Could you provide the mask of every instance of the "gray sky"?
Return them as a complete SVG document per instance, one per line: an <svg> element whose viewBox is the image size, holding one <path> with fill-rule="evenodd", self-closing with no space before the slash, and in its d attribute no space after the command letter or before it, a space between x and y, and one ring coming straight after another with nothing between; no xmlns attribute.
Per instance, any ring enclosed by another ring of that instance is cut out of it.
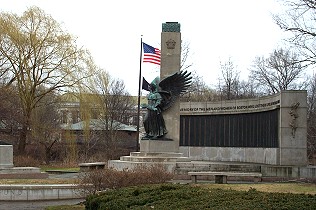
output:
<svg viewBox="0 0 316 210"><path fill-rule="evenodd" d="M197 0L193 1L185 0L162 0L158 1L140 0L50 0L0 0L0 11L11 12L21 15L29 6L38 6L60 23L66 31L78 38L78 45L87 48L91 53L97 65L109 72L111 76L122 79L125 83L128 91L133 95L137 95L138 85L140 46L140 39L142 34L144 42L160 49L160 38L163 22L179 22L181 26L181 33L182 41L188 43L190 47L190 56L188 62L193 64L191 71L196 71L198 75L203 76L204 81L212 87L216 85L220 73L219 62L226 62L230 57L241 73L241 79L247 79L248 69L256 56L267 56L281 44L283 33L273 21L271 14L281 10L277 0L235 0L217 1ZM155 64L146 63L141 66L143 75L149 82L158 75L159 68Z"/></svg>

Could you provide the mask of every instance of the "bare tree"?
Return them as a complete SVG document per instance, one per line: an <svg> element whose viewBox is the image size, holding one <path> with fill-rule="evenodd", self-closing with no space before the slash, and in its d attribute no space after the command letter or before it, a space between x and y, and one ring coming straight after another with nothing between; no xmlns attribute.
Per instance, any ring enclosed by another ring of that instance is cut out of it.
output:
<svg viewBox="0 0 316 210"><path fill-rule="evenodd" d="M106 146L106 150L109 156L112 157L116 154L117 148L119 144L119 140L118 131L122 129L123 123L128 124L129 119L133 117L135 109L136 103L130 95L126 90L123 81L118 79L114 79L106 72L100 69L94 76L90 78L89 89L90 93L93 93L96 97L95 102L100 110L99 120L102 122L102 130L104 130L102 138Z"/></svg>
<svg viewBox="0 0 316 210"><path fill-rule="evenodd" d="M27 133L30 129L30 121L33 111L44 96L53 91L64 90L77 84L86 76L83 72L91 67L92 60L88 52L82 49L78 49L75 43L75 39L69 34L64 32L59 24L50 16L37 7L31 7L21 16L9 13L0 13L0 61L1 73L11 77L7 81L8 85L12 84L16 85L21 102L23 115L24 119L22 125L18 148L20 154L24 153L26 144ZM44 91L39 91L39 87L45 87Z"/></svg>
<svg viewBox="0 0 316 210"><path fill-rule="evenodd" d="M22 116L23 116L22 111L20 100L18 96L18 92L14 86L1 86L0 89L0 121L1 125L0 132L8 137L12 137L17 136L19 132L18 131L21 124Z"/></svg>
<svg viewBox="0 0 316 210"><path fill-rule="evenodd" d="M316 0L288 0L283 2L287 8L284 14L280 14L274 15L274 19L277 25L283 30L290 33L290 37L286 39L297 48L299 53L302 57L296 62L300 62L302 66L314 65L316 62L316 46L315 44L316 30L315 26L316 22Z"/></svg>
<svg viewBox="0 0 316 210"><path fill-rule="evenodd" d="M226 62L222 63L221 61L220 64L221 72L221 76L219 79L219 91L223 97L222 99L228 100L235 99L238 97L239 93L239 85L240 81L239 80L240 72L238 71L231 58L229 58Z"/></svg>
<svg viewBox="0 0 316 210"><path fill-rule="evenodd" d="M61 132L59 115L58 114L58 105L57 96L53 92L49 92L51 93L45 95L35 108L32 113L31 120L31 128L32 126L31 135L31 141L35 141L32 143L44 145L45 153L45 160L46 164L49 164L51 157L54 145L59 141Z"/></svg>
<svg viewBox="0 0 316 210"><path fill-rule="evenodd" d="M215 90L213 90L209 87L206 84L203 80L204 79L200 76L195 72L195 71L191 73L192 77L192 81L190 87L189 87L187 92L180 97L180 100L185 102L186 101L213 101L216 99L214 98L216 95Z"/></svg>
<svg viewBox="0 0 316 210"><path fill-rule="evenodd" d="M279 14L274 16L275 21L278 26L290 35L287 41L293 45L291 46L296 47L301 57L298 61L302 66L310 66L312 69L316 63L316 30L315 26L316 22L316 0L289 0L284 2L285 6L287 6L287 10L285 10L285 14ZM308 154L310 159L316 152L316 135L315 120L314 120L316 116L315 111L315 85L316 79L314 74L308 85L308 98L307 98L309 107L308 108L307 124L308 129L307 133L308 149Z"/></svg>
<svg viewBox="0 0 316 210"><path fill-rule="evenodd" d="M188 63L188 58L190 54L190 46L188 42L182 42L181 47L181 59L180 70L187 70L192 67L193 64L192 63Z"/></svg>
<svg viewBox="0 0 316 210"><path fill-rule="evenodd" d="M306 82L298 80L302 78L305 68L301 66L299 62L297 62L299 59L297 54L293 53L288 50L278 49L271 54L269 58L259 57L255 58L253 68L252 66L250 77L262 91L269 94L273 94L282 91L280 90L298 89L302 89Z"/></svg>
<svg viewBox="0 0 316 210"><path fill-rule="evenodd" d="M254 85L253 81L250 78L248 81L242 80L239 82L238 93L239 93L238 98L243 99L248 98L252 98L257 97L262 95L262 93L257 90Z"/></svg>
<svg viewBox="0 0 316 210"><path fill-rule="evenodd" d="M308 156L311 160L312 159L314 154L316 154L316 75L315 73L311 79L310 78L309 84L307 101L308 103L307 125L307 140L308 152Z"/></svg>

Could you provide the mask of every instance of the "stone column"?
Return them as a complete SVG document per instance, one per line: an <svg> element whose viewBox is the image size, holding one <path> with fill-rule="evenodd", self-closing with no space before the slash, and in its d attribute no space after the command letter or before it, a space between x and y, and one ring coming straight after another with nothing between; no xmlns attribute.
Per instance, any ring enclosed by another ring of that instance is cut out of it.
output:
<svg viewBox="0 0 316 210"><path fill-rule="evenodd" d="M307 91L302 91L289 90L283 91L281 93L280 121L279 144L279 165L307 165L307 122L306 118L307 114Z"/></svg>
<svg viewBox="0 0 316 210"><path fill-rule="evenodd" d="M175 73L180 71L181 57L181 41L180 24L176 22L167 22L162 24L161 43L161 63L160 76L161 80ZM167 110L163 114L168 132L165 137L174 141L174 152L179 152L179 144L180 122L180 103L178 98L173 105Z"/></svg>
<svg viewBox="0 0 316 210"><path fill-rule="evenodd" d="M167 22L162 24L161 43L161 59L160 80L161 80L179 71L180 71L181 53L181 41L180 24L176 22ZM180 113L180 103L178 98L169 109L163 112L163 115L168 132L163 139L147 140L142 140L140 144L140 151L147 153L153 152L157 153L172 152L179 152Z"/></svg>

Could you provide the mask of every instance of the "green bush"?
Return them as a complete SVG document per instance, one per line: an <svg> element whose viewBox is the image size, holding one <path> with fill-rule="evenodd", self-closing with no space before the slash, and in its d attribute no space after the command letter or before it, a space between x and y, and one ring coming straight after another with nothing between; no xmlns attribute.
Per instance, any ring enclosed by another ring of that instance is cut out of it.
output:
<svg viewBox="0 0 316 210"><path fill-rule="evenodd" d="M217 189L208 189L190 185L172 184L157 184L153 185L149 185L137 186L112 190L108 190L98 195L91 195L87 197L85 205L87 210L94 210L109 209L113 210L118 209L188 209L192 210L197 209L281 209L315 209L316 205L316 195L281 193L268 193L256 191L255 189L251 189L248 191L241 191Z"/></svg>

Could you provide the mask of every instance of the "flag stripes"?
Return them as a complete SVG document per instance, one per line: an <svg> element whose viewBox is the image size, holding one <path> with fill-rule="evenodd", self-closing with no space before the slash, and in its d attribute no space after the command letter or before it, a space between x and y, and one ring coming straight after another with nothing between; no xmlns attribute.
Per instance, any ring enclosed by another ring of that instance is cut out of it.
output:
<svg viewBox="0 0 316 210"><path fill-rule="evenodd" d="M155 64L160 65L161 53L159 49L157 48L155 48L145 43L143 43L143 48L144 52L143 59L144 64L146 62Z"/></svg>

